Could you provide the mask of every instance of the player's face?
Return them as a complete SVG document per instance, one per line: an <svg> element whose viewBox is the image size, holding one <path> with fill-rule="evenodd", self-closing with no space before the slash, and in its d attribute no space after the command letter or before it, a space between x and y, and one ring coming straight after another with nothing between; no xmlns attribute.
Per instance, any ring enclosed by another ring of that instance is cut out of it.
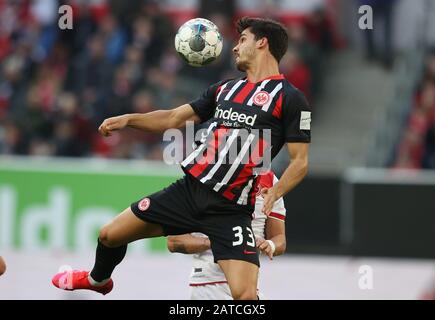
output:
<svg viewBox="0 0 435 320"><path fill-rule="evenodd" d="M255 48L256 42L254 34L245 29L241 34L237 45L233 49L233 54L234 52L236 66L238 70L243 72L247 71L253 58L255 54Z"/></svg>

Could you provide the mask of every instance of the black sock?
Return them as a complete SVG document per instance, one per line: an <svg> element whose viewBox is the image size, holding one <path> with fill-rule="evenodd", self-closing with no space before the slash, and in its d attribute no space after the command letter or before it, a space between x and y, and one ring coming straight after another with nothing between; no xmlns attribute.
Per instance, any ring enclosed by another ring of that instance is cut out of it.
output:
<svg viewBox="0 0 435 320"><path fill-rule="evenodd" d="M116 266L122 261L126 253L127 249L127 245L122 246L114 248L110 248L101 243L98 238L98 246L97 244L95 263L93 268L90 274L93 280L100 282L106 279L110 278L111 275Z"/></svg>

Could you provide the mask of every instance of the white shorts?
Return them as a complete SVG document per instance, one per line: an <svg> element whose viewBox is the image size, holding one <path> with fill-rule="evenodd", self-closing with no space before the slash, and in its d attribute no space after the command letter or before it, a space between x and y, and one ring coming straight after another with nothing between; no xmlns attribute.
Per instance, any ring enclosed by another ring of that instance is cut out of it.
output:
<svg viewBox="0 0 435 320"><path fill-rule="evenodd" d="M190 300L233 300L230 289L227 283L222 283L218 284L211 284L195 286L190 286ZM264 295L257 290L257 294L260 300L265 300Z"/></svg>
<svg viewBox="0 0 435 320"><path fill-rule="evenodd" d="M230 289L227 283L220 283L218 284L211 284L195 286L190 286L190 299L193 300L233 300Z"/></svg>

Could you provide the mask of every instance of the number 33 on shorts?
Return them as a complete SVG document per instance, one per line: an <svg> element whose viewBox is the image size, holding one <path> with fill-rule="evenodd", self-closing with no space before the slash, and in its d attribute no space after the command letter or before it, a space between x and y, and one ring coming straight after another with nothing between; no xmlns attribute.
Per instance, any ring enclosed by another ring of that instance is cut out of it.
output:
<svg viewBox="0 0 435 320"><path fill-rule="evenodd" d="M241 226L237 226L232 229L233 230L235 234L234 235L236 240L232 242L232 246L237 246L241 245L244 241L243 233L243 229ZM251 228L249 227L245 227L247 232L247 236L246 243L249 246L255 248L255 241L253 232Z"/></svg>

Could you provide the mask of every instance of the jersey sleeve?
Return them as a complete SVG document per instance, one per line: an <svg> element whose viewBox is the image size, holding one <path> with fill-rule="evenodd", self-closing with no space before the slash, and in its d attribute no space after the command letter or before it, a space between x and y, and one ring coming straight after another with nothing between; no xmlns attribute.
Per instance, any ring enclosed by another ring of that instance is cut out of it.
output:
<svg viewBox="0 0 435 320"><path fill-rule="evenodd" d="M277 219L283 221L285 221L286 213L285 205L284 203L283 196L276 201L275 202L273 206L270 215L269 213L269 218L272 218ZM273 179L273 184L276 184L277 181L278 183L278 179L275 175Z"/></svg>
<svg viewBox="0 0 435 320"><path fill-rule="evenodd" d="M282 117L284 129L284 142L298 142L309 143L311 140L311 132L310 128L311 118L311 108L308 103L304 95L300 91L296 90L292 90L286 98L286 103L284 107L283 105Z"/></svg>
<svg viewBox="0 0 435 320"><path fill-rule="evenodd" d="M198 232L193 232L189 234L195 237L204 238L208 238L208 236L202 233Z"/></svg>
<svg viewBox="0 0 435 320"><path fill-rule="evenodd" d="M189 103L193 109L196 114L200 117L202 123L208 120L212 117L216 107L216 96L221 87L224 83L229 80L225 80L214 84L207 88L198 98L194 100Z"/></svg>
<svg viewBox="0 0 435 320"><path fill-rule="evenodd" d="M286 211L283 198L282 197L275 201L275 202L271 211L269 215L269 218L277 219L283 221L285 221L286 213Z"/></svg>

